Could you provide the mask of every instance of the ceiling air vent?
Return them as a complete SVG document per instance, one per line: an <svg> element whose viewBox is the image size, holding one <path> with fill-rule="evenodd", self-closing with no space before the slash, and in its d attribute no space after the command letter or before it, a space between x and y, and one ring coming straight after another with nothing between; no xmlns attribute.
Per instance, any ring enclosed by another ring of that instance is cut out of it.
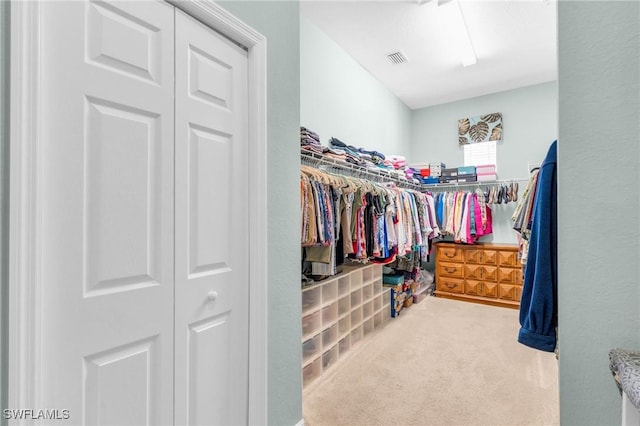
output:
<svg viewBox="0 0 640 426"><path fill-rule="evenodd" d="M407 59L405 55L400 51L399 51L387 55L388 59L394 64L399 64L406 63Z"/></svg>

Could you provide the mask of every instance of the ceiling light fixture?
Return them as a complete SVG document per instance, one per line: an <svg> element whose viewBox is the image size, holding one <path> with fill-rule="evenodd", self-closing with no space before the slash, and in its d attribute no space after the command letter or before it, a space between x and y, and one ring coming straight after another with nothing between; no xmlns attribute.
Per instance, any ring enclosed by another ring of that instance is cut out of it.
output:
<svg viewBox="0 0 640 426"><path fill-rule="evenodd" d="M477 60L475 54L463 17L458 0L448 0L450 1L438 0L438 11L440 19L449 37L452 41L457 51L463 66L467 66L475 64Z"/></svg>

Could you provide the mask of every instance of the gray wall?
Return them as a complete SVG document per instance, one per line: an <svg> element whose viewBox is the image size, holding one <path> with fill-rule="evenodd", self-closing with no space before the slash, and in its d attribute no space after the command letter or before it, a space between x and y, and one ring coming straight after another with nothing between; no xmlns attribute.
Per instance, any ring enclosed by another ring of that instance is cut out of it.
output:
<svg viewBox="0 0 640 426"><path fill-rule="evenodd" d="M8 177L9 169L9 125L8 121L9 103L9 86L8 82L9 66L8 56L9 52L9 13L10 3L3 0L0 4L0 411L7 407L8 353L7 354L8 324L8 220L9 213L8 195L9 181ZM0 419L0 425L5 425L7 422L2 415Z"/></svg>
<svg viewBox="0 0 640 426"><path fill-rule="evenodd" d="M638 350L640 346L640 272L638 268L640 256L640 172L640 83L640 4L636 1L584 1L578 2L560 1L558 11L559 67L558 222L559 276L560 413L562 425L620 425L620 399L608 368L608 351L616 346Z"/></svg>
<svg viewBox="0 0 640 426"><path fill-rule="evenodd" d="M268 175L267 197L268 201L268 368L268 420L271 425L294 425L302 419L301 338L301 330L299 203L299 146L300 104L299 10L298 3L293 1L231 1L221 3L223 7L267 37L268 90L267 121L268 141L267 145Z"/></svg>
<svg viewBox="0 0 640 426"><path fill-rule="evenodd" d="M444 162L449 168L463 165L463 148L458 145L457 136L457 119L495 112L502 112L504 130L503 141L497 144L497 170L499 179L528 179L528 163L541 163L549 146L558 136L558 86L556 81L420 109L413 111L413 119L411 137L411 161L423 163L428 162ZM517 243L516 235L511 226L511 216L515 207L515 203L492 205L494 230L493 235L482 238L480 241L513 244ZM527 182L520 182L520 194Z"/></svg>
<svg viewBox="0 0 640 426"><path fill-rule="evenodd" d="M323 145L327 145L330 138L335 137L350 145L380 151L387 154L409 155L410 145L411 110L331 39L306 18L302 17L300 25L300 91L301 95L300 110L301 125L313 130L319 134Z"/></svg>

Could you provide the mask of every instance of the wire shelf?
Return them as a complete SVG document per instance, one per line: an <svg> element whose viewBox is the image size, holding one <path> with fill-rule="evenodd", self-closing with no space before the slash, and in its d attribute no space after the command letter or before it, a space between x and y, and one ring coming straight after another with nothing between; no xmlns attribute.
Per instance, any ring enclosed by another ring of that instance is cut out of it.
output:
<svg viewBox="0 0 640 426"><path fill-rule="evenodd" d="M375 169L329 157L319 153L301 148L301 163L331 173L345 175L357 178L366 179L382 183L387 182L394 182L398 187L407 188L423 192L429 191L434 192L441 190L463 187L481 187L505 185L514 182L528 182L529 178L507 179L490 181L472 182L457 182L445 183L423 184L412 182L399 176L397 172L393 172L383 169Z"/></svg>
<svg viewBox="0 0 640 426"><path fill-rule="evenodd" d="M399 176L398 173L378 168L374 169L332 158L309 150L301 149L301 163L327 172L345 175L357 178L365 179L382 183L387 182L393 182L399 187L422 191L424 185L412 182Z"/></svg>

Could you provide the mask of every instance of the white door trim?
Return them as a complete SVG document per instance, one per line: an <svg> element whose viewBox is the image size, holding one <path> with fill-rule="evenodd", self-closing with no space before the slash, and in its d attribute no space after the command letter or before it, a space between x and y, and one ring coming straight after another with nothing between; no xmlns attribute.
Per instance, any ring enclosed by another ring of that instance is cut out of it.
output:
<svg viewBox="0 0 640 426"><path fill-rule="evenodd" d="M40 297L41 293L40 269L41 227L41 184L39 180L40 156L41 147L39 121L40 93L40 30L39 26L40 6L38 2L14 2L11 6L10 97L10 197L9 268L9 377L8 402L9 408L41 408L39 388L41 374L40 363L41 333ZM32 424L31 420L15 421L16 424Z"/></svg>
<svg viewBox="0 0 640 426"><path fill-rule="evenodd" d="M35 2L11 2L11 54L10 75L11 89L10 118L10 196L9 287L9 408L66 408L62 407L42 407L40 394L41 372L41 261L41 147L39 117L41 102L41 74L40 5ZM252 176L252 194L248 201L250 226L249 279L249 383L248 424L267 424L267 271L266 216L267 212L266 133L266 39L211 0L167 0L168 2L238 43L248 48L249 130L249 166ZM27 418L14 424L33 424Z"/></svg>

